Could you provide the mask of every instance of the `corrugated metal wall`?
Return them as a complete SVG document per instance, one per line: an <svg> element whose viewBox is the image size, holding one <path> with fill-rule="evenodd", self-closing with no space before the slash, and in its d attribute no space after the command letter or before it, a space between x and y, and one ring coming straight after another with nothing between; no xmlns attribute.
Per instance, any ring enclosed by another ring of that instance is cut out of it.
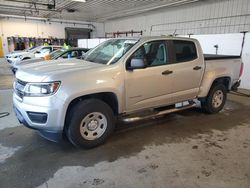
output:
<svg viewBox="0 0 250 188"><path fill-rule="evenodd" d="M133 30L143 30L144 35L167 35L175 33L178 34L208 34L231 33L238 33L242 31L250 30L250 0L201 0L199 2L181 6L168 8L136 16L105 22L105 32L111 32Z"/></svg>

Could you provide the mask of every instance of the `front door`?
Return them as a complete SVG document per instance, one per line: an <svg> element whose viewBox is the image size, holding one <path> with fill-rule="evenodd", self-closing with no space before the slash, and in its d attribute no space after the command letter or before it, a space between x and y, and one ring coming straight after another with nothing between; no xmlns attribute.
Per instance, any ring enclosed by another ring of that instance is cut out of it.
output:
<svg viewBox="0 0 250 188"><path fill-rule="evenodd" d="M132 59L143 59L145 64L145 68L129 70L126 71L126 78L125 82L126 90L126 111L129 112L138 110L150 107L154 107L163 106L171 103L171 99L170 94L171 94L172 86L171 72L168 72L169 65L170 61L168 47L168 42L160 40L162 41L156 41L148 42L143 45L131 56L127 62L128 67Z"/></svg>

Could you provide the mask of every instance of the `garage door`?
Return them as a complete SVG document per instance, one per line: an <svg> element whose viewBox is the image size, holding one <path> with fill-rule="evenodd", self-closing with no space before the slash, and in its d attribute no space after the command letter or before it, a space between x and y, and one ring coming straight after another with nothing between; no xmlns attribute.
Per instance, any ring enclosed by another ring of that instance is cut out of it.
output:
<svg viewBox="0 0 250 188"><path fill-rule="evenodd" d="M91 29L81 28L72 28L66 27L65 30L66 37L65 38L70 42L68 43L72 46L75 46L76 48L77 44L78 39L86 39L90 38L90 32L92 31Z"/></svg>

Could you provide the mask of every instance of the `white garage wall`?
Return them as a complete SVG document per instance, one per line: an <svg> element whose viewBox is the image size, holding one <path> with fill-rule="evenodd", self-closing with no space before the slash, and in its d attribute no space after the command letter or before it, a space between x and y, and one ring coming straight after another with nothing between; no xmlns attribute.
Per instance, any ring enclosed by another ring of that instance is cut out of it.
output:
<svg viewBox="0 0 250 188"><path fill-rule="evenodd" d="M243 73L242 78L241 88L250 89L250 33L247 33L245 39L245 44L243 49L242 60L244 64L244 69Z"/></svg>
<svg viewBox="0 0 250 188"><path fill-rule="evenodd" d="M0 20L0 32L3 39L3 42L4 54L8 54L8 48L7 37L15 36L26 37L35 37L40 38L38 37L45 38L49 37L60 38L65 38L65 27L86 28L88 28L88 26L79 24L75 24L55 23L53 22L51 23L39 21L34 21L26 20L28 21L17 19L4 19ZM93 38L99 37L103 37L104 35L104 27L103 23L92 23L95 27L94 31L91 34ZM82 23L86 23L88 22L84 22Z"/></svg>
<svg viewBox="0 0 250 188"><path fill-rule="evenodd" d="M240 55L242 49L242 62L244 63L244 70L241 79L242 80L240 88L249 89L250 89L250 33L246 33L243 51L242 48L243 34L239 33L235 33L233 34L225 34L205 35L193 35L190 37L195 38L200 41L200 43L203 50L203 53L210 54L215 54L216 52L214 45L218 45L219 46L218 50L218 54L225 55ZM187 35L183 35L182 37L188 37Z"/></svg>
<svg viewBox="0 0 250 188"><path fill-rule="evenodd" d="M176 34L180 35L195 34L191 36L200 40L204 53L215 54L216 50L213 46L217 44L219 46L218 50L218 54L233 55L238 55L240 54L243 35L239 32L246 31L250 31L250 0L210 0L204 1L200 0L200 2L175 7L167 8L138 15L120 19L105 22L105 32L111 32L137 30L142 30L144 36L154 36ZM246 34L245 44L242 56L242 60L245 66L242 81L241 88L250 89L250 34Z"/></svg>
<svg viewBox="0 0 250 188"><path fill-rule="evenodd" d="M99 38L97 39L78 39L78 47L84 48L88 48L90 49L95 47L101 43L107 40L108 39L103 38Z"/></svg>
<svg viewBox="0 0 250 188"><path fill-rule="evenodd" d="M216 48L213 46L218 45L218 49L217 54L220 55L234 55L239 56L241 52L242 48L243 34L241 33L233 33L229 34L221 34L201 35L191 35L190 37L193 38L197 39L200 43L204 54L216 54ZM184 37L189 37L188 35L179 35L177 36Z"/></svg>
<svg viewBox="0 0 250 188"><path fill-rule="evenodd" d="M105 32L129 31L130 30L142 30L144 36L155 35L167 35L172 34L176 31L176 34L207 34L230 33L238 33L245 30L250 30L250 0L205 0L207 1L200 0L200 2L174 7L166 8L160 10L154 11L136 16L119 19L105 22Z"/></svg>
<svg viewBox="0 0 250 188"><path fill-rule="evenodd" d="M236 34L225 34L205 35L195 35L191 37L199 40L200 43L202 47L204 53L209 54L216 54L216 48L213 46L218 45L218 49L217 53L223 55L240 55L242 46L243 34L239 33L234 33Z"/></svg>
<svg viewBox="0 0 250 188"><path fill-rule="evenodd" d="M239 33L236 33L232 34L226 34L204 35L191 35L191 38L197 39L200 43L204 54L215 54L216 52L214 45L219 45L218 54L225 55L240 55L242 49L242 61L244 64L243 74L241 78L241 83L240 88L246 89L250 89L250 33L246 33L243 50L242 48L243 34ZM182 35L182 37L190 37L187 35Z"/></svg>

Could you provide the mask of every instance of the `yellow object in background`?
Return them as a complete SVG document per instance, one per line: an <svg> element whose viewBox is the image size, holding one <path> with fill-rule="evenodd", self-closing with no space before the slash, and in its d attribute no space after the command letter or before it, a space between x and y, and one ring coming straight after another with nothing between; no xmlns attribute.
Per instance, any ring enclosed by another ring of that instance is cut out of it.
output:
<svg viewBox="0 0 250 188"><path fill-rule="evenodd" d="M0 36L0 58L4 57L3 46L2 42L2 38Z"/></svg>
<svg viewBox="0 0 250 188"><path fill-rule="evenodd" d="M51 58L49 54L45 56L44 59L45 61L50 60L51 60Z"/></svg>

